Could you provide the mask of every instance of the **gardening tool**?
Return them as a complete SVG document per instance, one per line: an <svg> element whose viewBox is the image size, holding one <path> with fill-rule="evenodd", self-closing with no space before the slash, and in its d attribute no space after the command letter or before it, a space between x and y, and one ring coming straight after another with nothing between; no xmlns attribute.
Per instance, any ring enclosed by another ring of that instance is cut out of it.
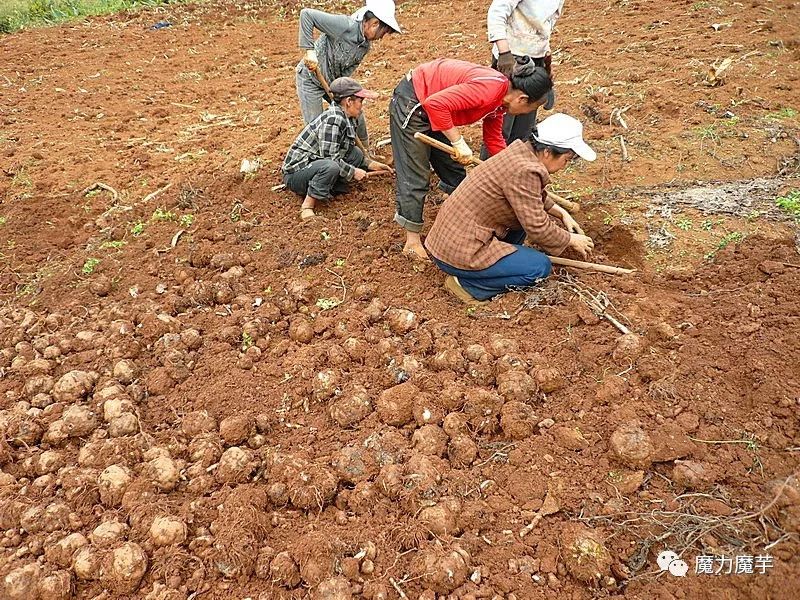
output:
<svg viewBox="0 0 800 600"><path fill-rule="evenodd" d="M455 150L449 145L420 132L415 132L414 137L429 145L450 155L455 157ZM552 192L548 191L548 195L556 203L571 212L576 212L580 211L580 205L564 198ZM483 162L480 158L472 155L471 160L472 165L477 165Z"/></svg>
<svg viewBox="0 0 800 600"><path fill-rule="evenodd" d="M629 274L635 272L635 269L630 269L603 264L580 261L558 257L548 256L552 264L563 266L595 271L612 274Z"/></svg>
<svg viewBox="0 0 800 600"><path fill-rule="evenodd" d="M318 64L313 68L308 68L317 78L331 102L333 101L333 95L328 83L321 70ZM369 158L370 154L362 141L357 135L355 141L358 148L364 153L365 157Z"/></svg>

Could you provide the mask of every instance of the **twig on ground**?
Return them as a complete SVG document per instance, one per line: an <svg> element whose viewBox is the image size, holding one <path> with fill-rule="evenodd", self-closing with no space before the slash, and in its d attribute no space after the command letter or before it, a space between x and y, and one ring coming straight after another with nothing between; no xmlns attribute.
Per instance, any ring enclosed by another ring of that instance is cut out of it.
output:
<svg viewBox="0 0 800 600"><path fill-rule="evenodd" d="M586 285L580 282L571 275L567 274L564 277L566 283L566 287L572 291L598 316L606 319L620 331L624 336L632 332L616 318L609 313L609 309L616 309L609 299L605 292L597 291ZM624 317L618 312L620 317Z"/></svg>
<svg viewBox="0 0 800 600"><path fill-rule="evenodd" d="M104 183L100 182L96 182L84 189L81 193L82 196L85 196L95 189L99 189L107 191L112 194L112 202L116 203L119 197L118 192L112 187Z"/></svg>
<svg viewBox="0 0 800 600"><path fill-rule="evenodd" d="M408 597L403 590L398 584L393 577L389 577L389 581L394 588L397 592L402 600L408 600Z"/></svg>
<svg viewBox="0 0 800 600"><path fill-rule="evenodd" d="M741 443L750 445L755 442L751 439L727 440L709 440L694 438L690 436L686 436L691 440L697 442L711 444L736 444Z"/></svg>
<svg viewBox="0 0 800 600"><path fill-rule="evenodd" d="M171 247L174 248L177 244L181 236L187 232L183 229L179 229L173 237L171 241Z"/></svg>
<svg viewBox="0 0 800 600"><path fill-rule="evenodd" d="M173 184L171 182L165 186L154 191L143 198L142 203L146 203L155 198L162 193L166 191L171 188Z"/></svg>
<svg viewBox="0 0 800 600"><path fill-rule="evenodd" d="M621 134L619 137L620 147L621 145L622 158L624 162L628 162L631 160L629 155L627 149L624 138Z"/></svg>
<svg viewBox="0 0 800 600"><path fill-rule="evenodd" d="M770 548L795 535L780 528L777 522L765 514L777 503L794 476L790 475L783 482L771 500L758 511L750 512L735 509L732 514L726 516L697 514L691 500L679 510L672 511L659 509L647 512L626 511L609 515L601 515L589 517L578 516L578 520L588 523L599 521L607 523L619 531L624 529L637 530L644 530L644 537L640 538L646 545L672 538L674 542L669 545L680 556L710 533L720 542L738 548L769 543ZM692 494L693 497L706 498L709 494ZM663 531L657 535L652 531L655 526ZM689 495L683 495L675 499L687 499ZM770 530L779 534L777 538L770 534Z"/></svg>
<svg viewBox="0 0 800 600"><path fill-rule="evenodd" d="M632 107L627 106L624 108L614 108L611 112L609 120L609 125L613 125L613 122L616 120L622 128L627 130L628 126L624 119L622 115Z"/></svg>
<svg viewBox="0 0 800 600"><path fill-rule="evenodd" d="M344 278L342 275L326 267L326 271L335 276L339 279L339 284L333 284L342 290L342 298L340 304L344 302L346 298L347 289Z"/></svg>
<svg viewBox="0 0 800 600"><path fill-rule="evenodd" d="M497 458L503 457L501 458L507 459L508 455L508 451L515 447L518 444L514 443L511 443L499 450L494 451L494 453L487 459L473 466L476 467L480 467L491 462Z"/></svg>

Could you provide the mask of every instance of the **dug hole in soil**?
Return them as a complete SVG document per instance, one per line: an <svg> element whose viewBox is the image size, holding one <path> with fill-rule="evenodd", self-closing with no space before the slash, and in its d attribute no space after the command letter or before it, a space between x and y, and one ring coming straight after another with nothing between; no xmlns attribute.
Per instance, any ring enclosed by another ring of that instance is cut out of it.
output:
<svg viewBox="0 0 800 600"><path fill-rule="evenodd" d="M554 39L560 110L581 117L600 158L555 178L584 207L578 218L598 241L596 260L638 268L631 276L561 272L532 293L511 293L487 306L468 311L444 292L440 273L402 258L400 231L393 224L393 184L374 179L319 210L325 221L299 224L297 197L274 189L282 156L301 127L293 89L298 4L211 2L129 14L0 37L2 241L0 339L0 595L3 599L140 598L149 600L311 598L531 599L536 598L794 598L800 574L799 405L800 264L791 223L730 217L709 233L695 228L677 241L689 254L647 246L654 223L640 186L781 176L781 190L797 186L797 120L772 118L797 98L797 22L771 13L793 10L787 2L753 2L756 25L723 2L713 11L679 2L609 4L593 1L568 4ZM456 11L448 2L401 2L399 19L409 33L381 41L356 74L384 97L366 109L374 140L387 134L386 98L407 68L441 54L486 63L485 2L467 2ZM699 575L693 571L698 556L771 555L773 563L763 574ZM580 299L575 289L609 300L608 311L633 332L625 336ZM691 565L685 579L660 572L655 558L669 548ZM736 58L721 85L704 83L711 59ZM704 107L733 106L741 116L732 135ZM691 133L710 122L724 133L709 141ZM259 160L259 172L242 177L241 159ZM627 140L631 162L619 157L619 135ZM425 216L431 223L438 209L432 193ZM626 130L610 114L625 106ZM747 234L721 238L723 226ZM752 72L777 74L754 83Z"/></svg>

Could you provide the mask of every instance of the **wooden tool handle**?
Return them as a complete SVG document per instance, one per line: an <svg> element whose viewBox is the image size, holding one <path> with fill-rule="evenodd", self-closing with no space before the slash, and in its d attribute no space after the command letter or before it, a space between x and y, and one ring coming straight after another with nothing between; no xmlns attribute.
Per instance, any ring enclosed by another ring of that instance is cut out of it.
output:
<svg viewBox="0 0 800 600"><path fill-rule="evenodd" d="M314 68L309 70L315 75L325 91L331 101L333 101L333 97L328 83L321 70L318 65Z"/></svg>
<svg viewBox="0 0 800 600"><path fill-rule="evenodd" d="M414 137L425 143L454 157L455 157L456 153L455 149L451 146L427 135L420 132L415 132ZM478 157L472 156L471 159L472 164L477 165L483 163Z"/></svg>
<svg viewBox="0 0 800 600"><path fill-rule="evenodd" d="M636 271L633 269L629 269L613 266L574 260L558 257L548 256L552 264L564 266L613 274L629 274Z"/></svg>
<svg viewBox="0 0 800 600"><path fill-rule="evenodd" d="M415 132L414 137L433 147L445 152L455 157L455 151L453 147L427 135L420 132ZM555 202L570 212L578 212L580 209L580 205L570 201L554 193L548 191L548 195ZM476 165L483 163L478 157L472 156L472 163Z"/></svg>
<svg viewBox="0 0 800 600"><path fill-rule="evenodd" d="M551 198L554 202L570 212L580 212L580 204L576 203L564 198L557 194L548 190L547 193L549 198Z"/></svg>

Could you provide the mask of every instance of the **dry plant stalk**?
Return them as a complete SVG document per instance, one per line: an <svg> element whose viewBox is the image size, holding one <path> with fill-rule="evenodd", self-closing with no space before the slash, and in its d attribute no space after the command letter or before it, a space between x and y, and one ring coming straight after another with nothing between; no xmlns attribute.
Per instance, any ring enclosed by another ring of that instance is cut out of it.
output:
<svg viewBox="0 0 800 600"><path fill-rule="evenodd" d="M561 509L556 499L548 491L541 507L531 522L522 529L519 533L519 537L522 538L528 534L536 527L543 517L557 513Z"/></svg>
<svg viewBox="0 0 800 600"><path fill-rule="evenodd" d="M599 317L604 318L617 328L624 335L631 333L629 329L621 323L619 319L609 314L609 310L614 310L621 319L625 317L614 307L605 292L595 290L589 286L582 283L568 273L562 276L563 280L563 285L578 296L580 300L587 304L592 311Z"/></svg>
<svg viewBox="0 0 800 600"><path fill-rule="evenodd" d="M621 145L622 158L624 162L629 162L631 159L628 153L626 144L623 136L621 134L619 137L620 147Z"/></svg>
<svg viewBox="0 0 800 600"><path fill-rule="evenodd" d="M721 499L712 495L698 493L679 496L675 499L691 498L679 511L655 510L648 512L627 511L613 514L588 517L578 516L579 521L589 524L598 522L605 523L618 531L629 530L639 537L646 547L672 539L669 547L681 555L709 534L730 547L740 549L746 547L760 545L770 548L787 539L792 535L782 529L775 520L766 514L778 501L793 477L791 474L783 483L773 498L758 511L749 512L739 509L728 515L721 516L717 515L706 516L696 512L693 500L699 498ZM777 541L771 542L770 529L774 532L772 537ZM639 530L645 537L638 535ZM653 529L661 531L656 534Z"/></svg>

